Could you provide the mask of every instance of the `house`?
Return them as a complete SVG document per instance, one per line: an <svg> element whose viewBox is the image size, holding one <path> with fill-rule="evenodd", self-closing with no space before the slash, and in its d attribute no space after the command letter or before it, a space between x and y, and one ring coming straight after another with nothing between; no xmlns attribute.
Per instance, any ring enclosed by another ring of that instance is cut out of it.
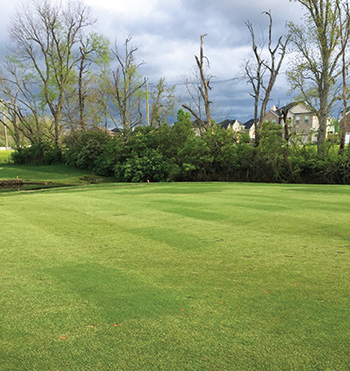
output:
<svg viewBox="0 0 350 371"><path fill-rule="evenodd" d="M350 107L347 111L346 115L345 132L345 145L349 145L350 143ZM339 120L342 121L342 119ZM342 115L342 112L341 113Z"/></svg>
<svg viewBox="0 0 350 371"><path fill-rule="evenodd" d="M233 131L240 132L240 133L247 132L248 133L251 140L253 140L255 137L254 119L252 119L244 123L240 122L240 121L235 119L231 120L227 119L225 120L219 124L222 128L227 129L232 129Z"/></svg>
<svg viewBox="0 0 350 371"><path fill-rule="evenodd" d="M235 119L231 120L229 119L225 119L224 121L220 123L221 128L227 129L231 129L238 132L241 132L245 130L245 128L244 124L240 122L241 121Z"/></svg>
<svg viewBox="0 0 350 371"><path fill-rule="evenodd" d="M297 134L301 137L303 142L311 141L312 142L317 142L317 133L319 126L319 121L317 116L305 105L301 103L292 103L280 108L274 106L268 111L261 122L270 121L283 126L287 123L290 134Z"/></svg>
<svg viewBox="0 0 350 371"><path fill-rule="evenodd" d="M281 109L277 108L276 106L272 106L269 111L267 111L264 117L261 121L264 122L268 121L273 123L283 125L283 114L285 107Z"/></svg>
<svg viewBox="0 0 350 371"><path fill-rule="evenodd" d="M245 131L248 133L251 140L252 142L255 138L255 130L254 119L251 119L249 120L243 124L245 128Z"/></svg>

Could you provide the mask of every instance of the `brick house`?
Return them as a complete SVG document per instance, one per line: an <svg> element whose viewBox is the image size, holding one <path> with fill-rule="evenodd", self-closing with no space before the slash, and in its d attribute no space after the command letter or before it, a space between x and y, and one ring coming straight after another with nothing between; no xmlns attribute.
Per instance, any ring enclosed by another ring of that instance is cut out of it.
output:
<svg viewBox="0 0 350 371"><path fill-rule="evenodd" d="M311 141L312 142L317 142L317 133L319 126L319 122L318 118L306 105L299 103L292 103L280 108L274 106L268 111L262 121L270 121L283 126L287 123L290 134L297 134L302 137L303 142Z"/></svg>

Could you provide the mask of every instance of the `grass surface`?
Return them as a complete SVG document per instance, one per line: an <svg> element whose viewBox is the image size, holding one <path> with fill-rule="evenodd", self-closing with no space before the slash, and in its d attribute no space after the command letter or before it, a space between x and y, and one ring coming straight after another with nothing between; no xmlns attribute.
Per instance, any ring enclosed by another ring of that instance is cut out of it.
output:
<svg viewBox="0 0 350 371"><path fill-rule="evenodd" d="M346 186L278 185L211 183L101 185L34 192L0 193L0 327L0 370L98 370L107 369L130 370L242 370L248 369L285 370L319 369L350 370L350 317L349 313L350 271L350 188Z"/></svg>
<svg viewBox="0 0 350 371"><path fill-rule="evenodd" d="M13 151L6 151L0 150L0 164L7 163L11 162L10 156Z"/></svg>
<svg viewBox="0 0 350 371"><path fill-rule="evenodd" d="M16 179L16 177L26 182L37 182L41 183L46 182L51 182L58 185L81 185L85 184L94 178L94 177L86 173L86 171L80 170L72 167L61 165L42 166L28 165L0 164L0 179Z"/></svg>

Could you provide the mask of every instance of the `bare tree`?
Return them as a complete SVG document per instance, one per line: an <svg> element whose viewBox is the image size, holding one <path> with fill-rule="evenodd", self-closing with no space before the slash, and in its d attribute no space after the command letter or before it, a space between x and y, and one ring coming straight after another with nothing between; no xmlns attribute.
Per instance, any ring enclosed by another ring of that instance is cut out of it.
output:
<svg viewBox="0 0 350 371"><path fill-rule="evenodd" d="M118 64L118 66L115 72L113 72L113 79L112 94L118 111L120 116L120 121L127 137L134 128L142 123L141 102L145 96L142 88L145 84L145 80L143 80L138 71L139 67L144 63L137 64L135 60L135 54L138 48L130 45L132 38L128 37L124 44L124 56L119 52L117 44L112 52L116 59Z"/></svg>
<svg viewBox="0 0 350 371"><path fill-rule="evenodd" d="M13 44L12 53L21 61L27 61L31 63L34 73L40 82L39 87L42 93L43 101L52 115L54 124L54 137L57 148L61 148L61 136L63 128L62 121L64 102L64 95L68 87L71 86L75 68L81 57L74 54L74 48L79 43L82 30L95 22L89 15L88 9L80 2L69 2L66 7L62 9L62 4L53 4L48 0L42 1L33 1L29 7L25 5L15 14L10 29L10 34Z"/></svg>
<svg viewBox="0 0 350 371"><path fill-rule="evenodd" d="M271 93L274 87L284 59L286 54L286 50L290 37L291 36L284 37L283 35L279 37L275 46L272 45L273 41L272 28L273 22L270 10L269 12L264 12L269 18L268 42L265 54L265 46L258 47L256 41L253 25L249 21L245 22L251 36L253 53L254 55L255 63L254 68L248 61L245 67L245 71L248 78L248 83L253 87L253 93L249 94L254 98L254 117L255 139L255 145L258 145L259 141L259 131L266 113L266 108L271 96ZM260 99L261 101L260 116L259 123L258 120L258 110ZM264 56L266 54L269 56Z"/></svg>
<svg viewBox="0 0 350 371"><path fill-rule="evenodd" d="M247 82L252 86L253 92L249 94L254 98L254 121L255 141L255 145L258 145L259 141L259 136L258 138L259 130L259 117L258 115L260 96L263 80L263 77L266 70L264 66L264 61L261 55L262 51L261 48L259 51L256 42L255 34L253 26L248 20L246 24L251 36L253 53L254 53L255 63L252 67L251 61L247 61L245 65L245 71L248 79Z"/></svg>
<svg viewBox="0 0 350 371"><path fill-rule="evenodd" d="M198 121L203 128L207 129L212 128L211 115L210 108L211 102L209 98L210 82L211 77L206 74L205 67L205 62L207 62L207 67L209 67L209 59L204 55L203 48L203 43L204 37L208 35L206 34L200 36L200 55L195 57L196 64L199 75L199 83L197 87L198 89L200 100L196 110L191 107L187 105L182 105L182 107L189 111ZM201 103L203 101L205 111L206 121L204 122L202 118L200 109Z"/></svg>
<svg viewBox="0 0 350 371"><path fill-rule="evenodd" d="M272 19L271 12L264 12L269 18L269 26L268 47L269 57L268 61L262 62L269 73L269 78L266 86L263 81L262 86L265 93L262 102L260 116L261 120L266 114L266 110L268 102L270 99L271 94L284 59L286 52L287 45L290 39L290 34L286 37L280 36L275 46L272 46L272 26L273 24ZM279 57L276 56L279 55Z"/></svg>

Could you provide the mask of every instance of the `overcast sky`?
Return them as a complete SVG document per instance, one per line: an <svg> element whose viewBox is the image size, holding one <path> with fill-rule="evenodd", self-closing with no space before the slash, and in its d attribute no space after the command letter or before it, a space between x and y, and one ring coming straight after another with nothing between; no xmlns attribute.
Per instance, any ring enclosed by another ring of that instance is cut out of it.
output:
<svg viewBox="0 0 350 371"><path fill-rule="evenodd" d="M299 4L288 0L143 0L85 0L97 22L94 27L95 31L109 38L113 44L115 39L121 45L127 36L132 36L133 43L139 47L136 57L139 62L145 61L139 72L149 78L151 85L164 76L170 85L177 84L177 93L184 104L186 100L183 89L184 75L190 75L194 67L194 55L199 53L200 34L209 34L204 40L204 52L210 61L210 72L213 77L212 82L211 100L213 101L213 117L217 122L227 118L246 121L253 116L253 99L249 95L250 87L240 77L244 76L243 62L251 56L250 36L244 21L250 20L253 24L259 39L264 29L267 35L268 17L261 12L271 10L274 24L273 31L275 38L286 33L286 22L290 20L299 23L303 13ZM0 0L0 58L5 55L8 42L8 26L17 6L30 0ZM290 101L291 97L286 95L288 89L283 72L278 79L269 107L274 104L282 106ZM286 62L281 72L288 67Z"/></svg>

